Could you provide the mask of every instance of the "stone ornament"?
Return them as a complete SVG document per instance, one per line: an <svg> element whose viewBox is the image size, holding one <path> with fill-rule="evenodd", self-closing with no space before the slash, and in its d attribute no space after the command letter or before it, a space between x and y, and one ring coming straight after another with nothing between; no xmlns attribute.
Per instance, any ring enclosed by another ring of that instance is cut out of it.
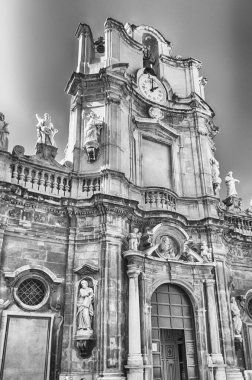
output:
<svg viewBox="0 0 252 380"><path fill-rule="evenodd" d="M239 183L241 182L237 179L233 178L233 173L234 172L230 171L225 178L225 182L227 189L227 198L233 196L237 197L237 195L238 195L236 190L235 183Z"/></svg>
<svg viewBox="0 0 252 380"><path fill-rule="evenodd" d="M140 233L138 228L133 228L132 232L128 234L129 246L129 250L138 251L138 248L140 243L140 239L142 235L141 233Z"/></svg>
<svg viewBox="0 0 252 380"><path fill-rule="evenodd" d="M19 145L15 145L13 149L12 154L13 155L17 157L19 157L23 156L25 152L25 148L23 146Z"/></svg>
<svg viewBox="0 0 252 380"><path fill-rule="evenodd" d="M164 114L162 110L160 108L156 107L150 107L149 112L150 117L157 120L160 120L164 118Z"/></svg>
<svg viewBox="0 0 252 380"><path fill-rule="evenodd" d="M92 110L90 111L83 111L82 114L82 118L86 121L84 129L84 147L87 151L88 157L89 162L95 161L97 157L97 151L99 148L99 144L98 140L100 133L101 130L104 124L103 120L93 111Z"/></svg>
<svg viewBox="0 0 252 380"><path fill-rule="evenodd" d="M5 122L5 116L1 111L0 113L0 149L3 150L7 151L8 149L8 145L9 141L8 138L9 132L8 127L8 123Z"/></svg>
<svg viewBox="0 0 252 380"><path fill-rule="evenodd" d="M237 304L235 297L233 297L232 296L230 305L231 307L231 311L233 322L234 332L236 337L240 337L241 335L242 323L240 314L240 310Z"/></svg>
<svg viewBox="0 0 252 380"><path fill-rule="evenodd" d="M94 313L93 306L94 297L94 293L93 288L90 287L88 282L87 279L83 279L80 283L80 287L78 292L77 309L76 320L77 318L77 335L87 335L91 336L93 332L92 327L92 321Z"/></svg>
<svg viewBox="0 0 252 380"><path fill-rule="evenodd" d="M178 248L176 243L174 239L167 235L165 235L160 238L160 242L156 251L158 256L165 259L175 259L178 253Z"/></svg>
<svg viewBox="0 0 252 380"><path fill-rule="evenodd" d="M58 130L54 128L53 124L51 121L51 116L47 113L45 113L43 118L41 118L37 113L36 116L38 122L36 126L37 130L37 143L40 143L56 147L56 143L55 142L54 137Z"/></svg>

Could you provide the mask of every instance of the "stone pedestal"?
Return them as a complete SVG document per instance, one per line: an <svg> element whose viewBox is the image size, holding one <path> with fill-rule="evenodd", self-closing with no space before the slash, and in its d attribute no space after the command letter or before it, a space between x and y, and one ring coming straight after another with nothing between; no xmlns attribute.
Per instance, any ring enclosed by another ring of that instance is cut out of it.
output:
<svg viewBox="0 0 252 380"><path fill-rule="evenodd" d="M243 380L244 378L240 370L241 369L235 368L226 368L226 376L227 380ZM251 378L248 378L252 380L252 375ZM246 380L246 377L245 378Z"/></svg>
<svg viewBox="0 0 252 380"><path fill-rule="evenodd" d="M54 160L57 154L58 147L57 149L55 146L49 145L42 143L37 143L36 146L36 156L41 159L48 160L46 161Z"/></svg>

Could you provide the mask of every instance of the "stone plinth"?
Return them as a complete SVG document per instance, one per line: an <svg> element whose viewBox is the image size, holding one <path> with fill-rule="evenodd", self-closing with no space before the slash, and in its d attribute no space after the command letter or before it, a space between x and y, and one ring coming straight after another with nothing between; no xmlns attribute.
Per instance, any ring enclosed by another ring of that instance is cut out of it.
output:
<svg viewBox="0 0 252 380"><path fill-rule="evenodd" d="M49 145L42 143L37 143L36 146L35 150L36 152L36 156L41 159L48 160L54 160L57 154L58 147L57 149L55 146Z"/></svg>

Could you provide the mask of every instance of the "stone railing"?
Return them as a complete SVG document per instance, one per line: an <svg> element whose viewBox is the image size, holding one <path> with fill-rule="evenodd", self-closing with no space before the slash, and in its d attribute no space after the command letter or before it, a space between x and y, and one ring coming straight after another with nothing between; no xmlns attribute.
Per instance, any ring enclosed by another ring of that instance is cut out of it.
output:
<svg viewBox="0 0 252 380"><path fill-rule="evenodd" d="M248 218L240 216L235 216L225 215L224 218L225 222L227 222L227 224L232 226L234 232L244 235L252 237L252 218Z"/></svg>
<svg viewBox="0 0 252 380"><path fill-rule="evenodd" d="M11 165L11 182L19 185L35 192L41 193L45 193L49 195L68 197L70 196L71 188L71 179L67 173L63 173L52 171L48 169L41 169L35 166L25 163L19 162Z"/></svg>
<svg viewBox="0 0 252 380"><path fill-rule="evenodd" d="M155 209L162 209L171 211L175 211L176 209L176 198L174 194L170 191L165 189L159 188L145 188L142 192L141 190L142 198L142 202L141 204L142 208Z"/></svg>
<svg viewBox="0 0 252 380"><path fill-rule="evenodd" d="M82 194L84 198L89 198L94 194L100 192L101 192L102 186L102 176L98 176L94 177L86 177L83 179L82 180Z"/></svg>

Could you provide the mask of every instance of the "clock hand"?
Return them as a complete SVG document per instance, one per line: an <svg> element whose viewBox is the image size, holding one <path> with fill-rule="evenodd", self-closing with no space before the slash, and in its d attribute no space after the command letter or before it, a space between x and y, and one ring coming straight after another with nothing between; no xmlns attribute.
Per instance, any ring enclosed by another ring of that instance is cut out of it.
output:
<svg viewBox="0 0 252 380"><path fill-rule="evenodd" d="M159 88L157 85L156 87L153 87L149 90L152 92Z"/></svg>

